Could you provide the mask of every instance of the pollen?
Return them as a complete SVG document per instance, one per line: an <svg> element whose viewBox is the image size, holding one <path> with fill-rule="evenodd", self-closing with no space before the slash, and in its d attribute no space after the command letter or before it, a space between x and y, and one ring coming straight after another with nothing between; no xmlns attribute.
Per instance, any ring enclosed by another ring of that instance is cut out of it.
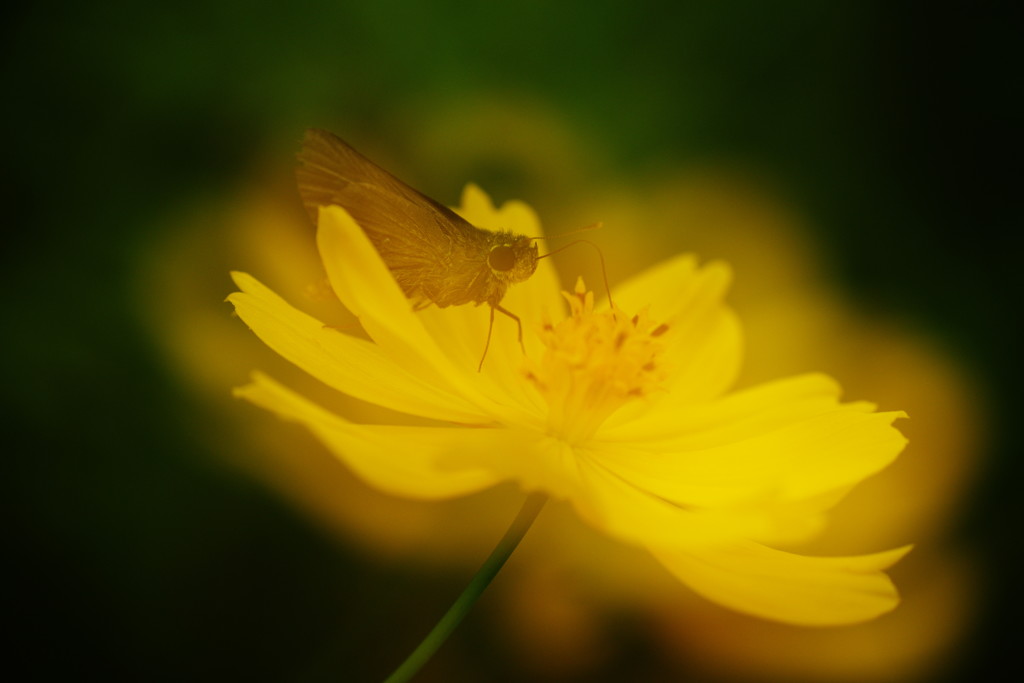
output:
<svg viewBox="0 0 1024 683"><path fill-rule="evenodd" d="M558 324L542 324L539 334L545 348L541 361L528 361L523 371L524 377L540 391L549 406L548 433L571 444L579 444L592 437L604 420L628 401L642 398L660 390L668 373L661 353L670 329L668 325L650 320L646 309L631 317L616 309L594 312L594 292L588 291L580 277L573 292L562 292L570 307L570 315Z"/></svg>

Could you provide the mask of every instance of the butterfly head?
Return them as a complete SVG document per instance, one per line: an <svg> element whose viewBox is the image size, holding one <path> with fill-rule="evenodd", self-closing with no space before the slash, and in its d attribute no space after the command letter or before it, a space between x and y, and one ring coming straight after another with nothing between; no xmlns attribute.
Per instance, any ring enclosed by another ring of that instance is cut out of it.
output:
<svg viewBox="0 0 1024 683"><path fill-rule="evenodd" d="M491 248L487 258L487 263L495 277L508 284L522 282L529 278L536 270L538 257L538 248L532 238L508 234L506 239L500 239Z"/></svg>

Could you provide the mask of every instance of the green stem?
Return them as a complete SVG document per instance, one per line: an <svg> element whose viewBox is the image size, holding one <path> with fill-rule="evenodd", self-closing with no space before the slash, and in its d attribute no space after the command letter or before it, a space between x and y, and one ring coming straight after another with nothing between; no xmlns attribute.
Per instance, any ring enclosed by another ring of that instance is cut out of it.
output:
<svg viewBox="0 0 1024 683"><path fill-rule="evenodd" d="M539 493L531 493L527 498L519 512L501 540L488 557L455 602L426 637L398 668L383 683L404 683L410 680L447 639L500 570L528 530L546 502L547 495Z"/></svg>

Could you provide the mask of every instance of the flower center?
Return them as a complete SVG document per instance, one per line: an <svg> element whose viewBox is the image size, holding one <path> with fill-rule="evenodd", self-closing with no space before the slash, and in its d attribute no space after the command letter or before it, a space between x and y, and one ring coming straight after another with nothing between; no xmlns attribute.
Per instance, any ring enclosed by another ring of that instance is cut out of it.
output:
<svg viewBox="0 0 1024 683"><path fill-rule="evenodd" d="M572 444L582 443L593 435L604 420L630 399L642 397L660 388L668 373L660 356L668 326L651 321L645 310L630 318L620 310L595 313L593 292L588 291L580 277L572 294L563 292L571 307L571 315L556 326L546 322L541 331L541 340L546 348L540 363L527 360L524 375L544 395L549 407L548 432Z"/></svg>

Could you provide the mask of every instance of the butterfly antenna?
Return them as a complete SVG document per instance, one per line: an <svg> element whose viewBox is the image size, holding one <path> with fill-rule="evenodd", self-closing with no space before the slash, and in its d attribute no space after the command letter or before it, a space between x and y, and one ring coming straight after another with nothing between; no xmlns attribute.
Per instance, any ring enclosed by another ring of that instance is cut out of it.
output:
<svg viewBox="0 0 1024 683"><path fill-rule="evenodd" d="M599 221L589 225L567 232L549 236L541 236L529 238L534 241L539 240L546 240L555 239L593 230L599 229L603 227L603 222Z"/></svg>
<svg viewBox="0 0 1024 683"><path fill-rule="evenodd" d="M602 250L594 243L588 240L578 239L543 255L538 256L538 259L549 257L577 244L586 244L592 246L597 252L601 266L602 276L607 295L609 306L612 310L614 315L615 306L611 294L610 286L607 273L606 264L604 259Z"/></svg>

